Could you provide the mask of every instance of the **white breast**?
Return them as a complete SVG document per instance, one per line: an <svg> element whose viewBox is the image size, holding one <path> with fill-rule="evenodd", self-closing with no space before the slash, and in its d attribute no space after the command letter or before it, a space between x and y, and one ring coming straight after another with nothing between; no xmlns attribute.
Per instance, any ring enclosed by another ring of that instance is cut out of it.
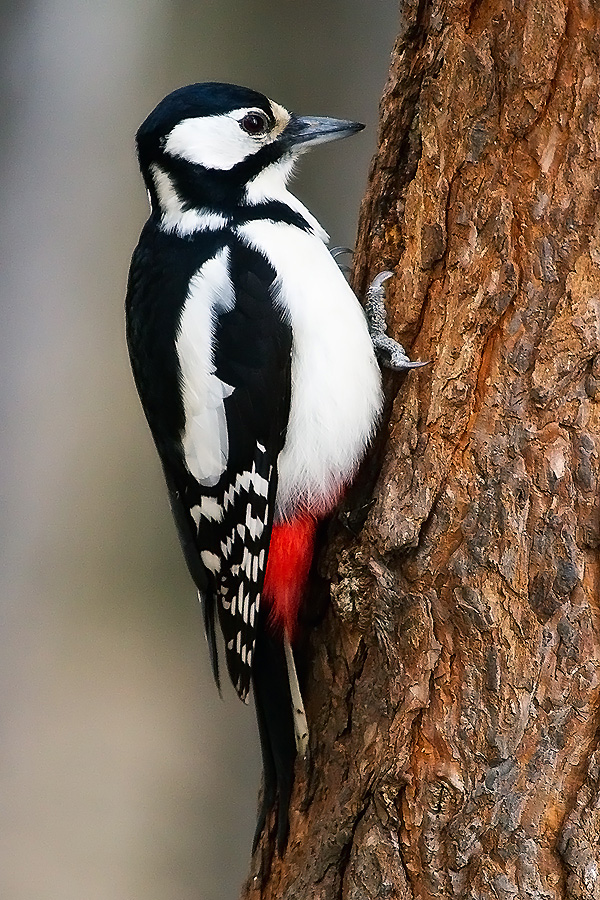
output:
<svg viewBox="0 0 600 900"><path fill-rule="evenodd" d="M299 504L324 511L331 507L344 483L350 479L361 459L375 427L382 405L381 376L361 307L320 237L285 224L258 219L239 227L238 232L248 244L264 253L278 273L277 298L287 320L291 321L293 346L291 407L286 441L278 462L279 480L277 499L277 516L290 515Z"/></svg>
<svg viewBox="0 0 600 900"><path fill-rule="evenodd" d="M224 399L233 393L234 388L220 380L215 373L213 349L216 314L231 309L235 300L228 272L229 250L225 248L203 265L190 281L188 293L181 315L176 345L181 374L185 424L182 441L185 460L189 470L199 483L205 486L215 486L226 467L229 447Z"/></svg>

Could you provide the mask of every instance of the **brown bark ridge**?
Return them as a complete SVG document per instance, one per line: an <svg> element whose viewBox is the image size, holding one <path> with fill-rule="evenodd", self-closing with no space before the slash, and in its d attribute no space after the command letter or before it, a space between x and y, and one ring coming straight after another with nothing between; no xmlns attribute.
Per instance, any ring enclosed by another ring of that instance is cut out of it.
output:
<svg viewBox="0 0 600 900"><path fill-rule="evenodd" d="M396 272L388 291L390 332L430 365L407 376L385 375L390 408L379 441L346 507L332 526L320 569L330 582L330 610L312 637L306 698L313 758L309 771L298 765L289 843L282 860L264 836L242 896L248 900L369 900L373 898L529 898L600 898L600 594L598 485L600 449L600 5L597 0L476 0L472 3L407 0L381 106L380 141L362 211L354 281L359 293L383 267Z"/></svg>

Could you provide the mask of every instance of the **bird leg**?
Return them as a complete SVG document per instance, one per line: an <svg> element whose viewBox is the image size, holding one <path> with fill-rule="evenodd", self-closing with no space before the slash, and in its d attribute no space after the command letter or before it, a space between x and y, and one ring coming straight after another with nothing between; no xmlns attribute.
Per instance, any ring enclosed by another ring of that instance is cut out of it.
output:
<svg viewBox="0 0 600 900"><path fill-rule="evenodd" d="M386 315L384 282L393 276L392 272L384 271L374 279L366 293L365 308L369 331L375 351L385 366L396 371L402 371L427 365L427 361L411 361L402 345L388 336L387 331L387 319Z"/></svg>

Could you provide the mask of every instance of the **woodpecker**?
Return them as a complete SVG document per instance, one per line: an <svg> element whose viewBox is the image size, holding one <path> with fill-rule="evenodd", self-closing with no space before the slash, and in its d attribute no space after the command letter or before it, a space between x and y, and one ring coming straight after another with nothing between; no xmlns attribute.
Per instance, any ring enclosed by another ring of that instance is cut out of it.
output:
<svg viewBox="0 0 600 900"><path fill-rule="evenodd" d="M386 336L382 285L389 272L376 279L369 296L370 322L327 247L328 236L315 218L286 187L298 156L313 146L353 134L365 127L352 121L295 115L256 91L228 84L206 83L179 88L162 100L137 131L137 154L152 208L131 261L126 302L127 340L135 383L159 454L184 555L201 600L212 668L219 686L216 618L221 626L228 674L240 698L246 702L252 684L264 765L263 802L254 843L260 835L268 811L277 798L279 846L285 843L295 755L307 753L308 730L294 660L300 604L311 564L316 524L333 509L364 455L382 410L382 387L376 349L394 369L413 368L402 347Z"/></svg>

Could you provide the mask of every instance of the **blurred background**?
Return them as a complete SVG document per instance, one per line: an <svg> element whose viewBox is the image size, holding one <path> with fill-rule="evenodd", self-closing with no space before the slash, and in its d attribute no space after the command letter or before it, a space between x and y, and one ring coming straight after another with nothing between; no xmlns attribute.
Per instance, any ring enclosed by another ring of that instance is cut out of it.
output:
<svg viewBox="0 0 600 900"><path fill-rule="evenodd" d="M395 0L240 2L232 0L13 0L0 6L1 128L0 404L1 513L0 624L0 898L15 900L234 900L247 871L261 771L253 710L240 704L227 684L221 701L210 677L200 612L177 545L158 462L133 389L123 336L123 298L130 255L146 215L146 199L134 156L133 137L137 126L164 94L185 83L206 80L232 81L256 88L297 112L361 119L369 129L353 140L318 149L304 161L294 189L330 232L334 244L353 245L358 209L375 140L378 103L396 30Z"/></svg>

